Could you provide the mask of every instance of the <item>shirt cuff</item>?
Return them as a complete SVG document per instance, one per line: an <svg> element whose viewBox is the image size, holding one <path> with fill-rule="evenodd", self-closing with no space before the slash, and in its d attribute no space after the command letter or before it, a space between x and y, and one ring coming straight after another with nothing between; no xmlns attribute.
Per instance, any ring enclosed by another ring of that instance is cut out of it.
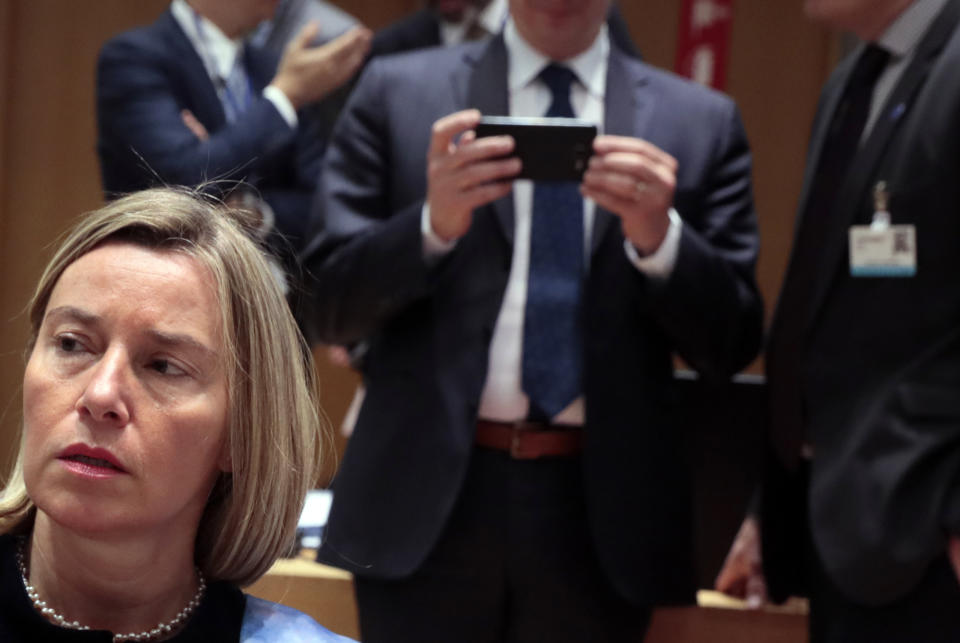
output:
<svg viewBox="0 0 960 643"><path fill-rule="evenodd" d="M624 239L624 247L627 257L634 266L649 277L665 280L671 276L679 251L682 227L682 220L674 208L670 208L668 214L670 222L665 237L656 251L646 256L641 256L629 239Z"/></svg>
<svg viewBox="0 0 960 643"><path fill-rule="evenodd" d="M263 89L262 95L274 105L281 116L291 129L296 128L298 121L296 111L289 99L284 92L274 85L269 85Z"/></svg>
<svg viewBox="0 0 960 643"><path fill-rule="evenodd" d="M446 241L438 236L433 229L430 220L430 212L428 203L424 205L421 212L421 230L423 238L423 245L424 257L427 259L436 259L448 253L455 247L457 240Z"/></svg>

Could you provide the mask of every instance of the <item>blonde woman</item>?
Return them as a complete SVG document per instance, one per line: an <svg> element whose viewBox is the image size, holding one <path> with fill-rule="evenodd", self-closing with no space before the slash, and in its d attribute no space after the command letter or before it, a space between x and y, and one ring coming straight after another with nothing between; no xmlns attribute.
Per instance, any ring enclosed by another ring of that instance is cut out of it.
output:
<svg viewBox="0 0 960 643"><path fill-rule="evenodd" d="M86 216L67 236L41 278L30 306L31 328L23 386L23 433L18 461L0 501L0 641L345 641L300 612L243 594L239 588L259 579L291 541L305 493L314 480L320 451L321 426L310 357L260 249L250 240L243 217L185 190L158 189L132 194Z"/></svg>

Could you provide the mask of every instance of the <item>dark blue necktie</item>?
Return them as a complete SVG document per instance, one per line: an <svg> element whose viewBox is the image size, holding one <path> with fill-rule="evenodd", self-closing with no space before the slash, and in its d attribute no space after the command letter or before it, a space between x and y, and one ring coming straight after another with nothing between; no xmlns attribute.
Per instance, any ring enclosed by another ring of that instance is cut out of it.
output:
<svg viewBox="0 0 960 643"><path fill-rule="evenodd" d="M241 47L238 51L232 67L227 77L221 77L218 73L213 79L224 113L227 123L234 123L253 101L253 91L252 84L245 66L245 47ZM213 73L218 67L209 50L210 46L204 27L202 17L198 12L194 11L194 23L199 45L198 52L209 72Z"/></svg>
<svg viewBox="0 0 960 643"><path fill-rule="evenodd" d="M227 122L234 123L252 103L252 86L244 64L244 52L241 48L238 54L230 73L224 80L220 96Z"/></svg>
<svg viewBox="0 0 960 643"><path fill-rule="evenodd" d="M533 198L528 284L523 337L522 386L530 401L530 419L549 420L571 403L581 393L581 311L580 307L584 259L584 235L583 200L575 181L540 181L535 184ZM552 101L546 117L574 117L569 92L575 76L569 68L551 64L540 73L540 79L551 89Z"/></svg>

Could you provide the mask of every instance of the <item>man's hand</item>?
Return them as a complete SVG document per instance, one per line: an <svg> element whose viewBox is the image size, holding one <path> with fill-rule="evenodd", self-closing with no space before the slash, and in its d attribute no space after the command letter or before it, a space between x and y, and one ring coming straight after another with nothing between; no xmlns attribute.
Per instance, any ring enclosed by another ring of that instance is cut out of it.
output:
<svg viewBox="0 0 960 643"><path fill-rule="evenodd" d="M760 540L760 529L756 518L748 516L742 524L715 582L715 589L725 594L746 600L750 607L757 608L767 601L766 584L763 576Z"/></svg>
<svg viewBox="0 0 960 643"><path fill-rule="evenodd" d="M948 555L958 581L960 581L960 537L956 536L950 536L948 544Z"/></svg>
<svg viewBox="0 0 960 643"><path fill-rule="evenodd" d="M507 195L513 186L510 179L520 172L521 164L519 158L502 158L514 150L514 140L508 136L494 136L477 139L473 130L481 116L479 111L471 109L453 113L434 122L428 157L427 177L428 181L427 202L432 230L443 240L450 241L461 238L470 227L474 209Z"/></svg>
<svg viewBox="0 0 960 643"><path fill-rule="evenodd" d="M672 205L676 183L677 162L673 157L646 141L628 137L605 135L594 140L594 153L582 183L582 193L593 200L601 207L619 216L624 234L642 255L649 255L657 250L665 237L669 226L669 210Z"/></svg>
<svg viewBox="0 0 960 643"><path fill-rule="evenodd" d="M184 124L199 141L203 142L209 140L209 133L205 127L195 116L190 109L183 109L181 112L181 117Z"/></svg>
<svg viewBox="0 0 960 643"><path fill-rule="evenodd" d="M349 349L345 346L341 345L329 345L326 347L327 357L328 361L332 364L342 368L353 368L351 361Z"/></svg>
<svg viewBox="0 0 960 643"><path fill-rule="evenodd" d="M316 23L310 22L286 47L277 72L271 83L285 94L296 110L319 100L348 81L360 67L369 49L372 33L364 27L357 26L329 42L317 47L309 45L319 32Z"/></svg>

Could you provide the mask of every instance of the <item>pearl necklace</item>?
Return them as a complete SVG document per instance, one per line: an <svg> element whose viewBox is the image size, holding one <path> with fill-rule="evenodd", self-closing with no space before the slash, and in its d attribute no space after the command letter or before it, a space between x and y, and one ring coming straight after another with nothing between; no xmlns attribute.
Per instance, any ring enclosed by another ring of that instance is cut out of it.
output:
<svg viewBox="0 0 960 643"><path fill-rule="evenodd" d="M170 621L160 623L152 629L137 633L113 634L113 643L123 643L129 641L153 641L162 636L168 636L180 628L192 614L203 598L206 588L205 578L199 568L195 568L198 580L198 587L196 593L182 610ZM26 539L22 539L17 550L17 560L22 581L27 594L36 610L49 620L62 627L79 630L91 630L89 626L81 624L77 621L69 621L40 598L36 590L28 581L28 570L25 560L25 551Z"/></svg>

